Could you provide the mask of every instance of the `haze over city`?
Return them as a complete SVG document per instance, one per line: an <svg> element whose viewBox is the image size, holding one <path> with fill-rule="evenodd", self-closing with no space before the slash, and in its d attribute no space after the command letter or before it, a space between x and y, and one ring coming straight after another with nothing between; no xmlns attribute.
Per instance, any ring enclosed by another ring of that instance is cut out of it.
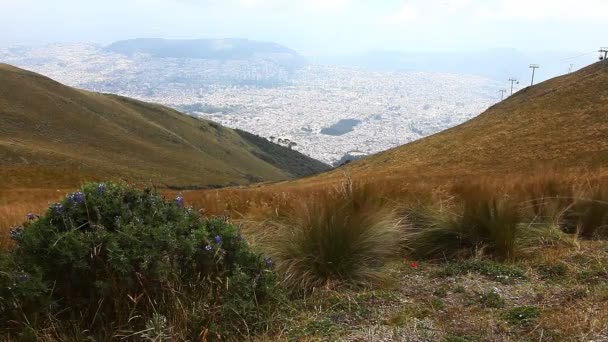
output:
<svg viewBox="0 0 608 342"><path fill-rule="evenodd" d="M601 0L387 0L380 1L360 0L119 0L93 1L68 0L1 0L0 44L37 44L61 42L92 42L104 44L123 39L143 37L174 38L245 38L280 43L308 56L355 54L370 50L411 51L475 51L493 48L513 48L526 51L563 51L586 52L597 45L606 35L598 27L602 25L608 10L608 2Z"/></svg>

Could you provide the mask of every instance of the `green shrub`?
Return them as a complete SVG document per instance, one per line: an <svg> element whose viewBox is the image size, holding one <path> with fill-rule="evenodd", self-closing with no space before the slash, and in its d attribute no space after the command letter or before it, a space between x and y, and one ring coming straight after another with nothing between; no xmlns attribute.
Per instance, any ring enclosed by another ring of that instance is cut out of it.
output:
<svg viewBox="0 0 608 342"><path fill-rule="evenodd" d="M548 264L538 265L536 268L542 280L556 280L564 278L568 274L568 270L566 265L562 263L556 264Z"/></svg>
<svg viewBox="0 0 608 342"><path fill-rule="evenodd" d="M445 288L441 287L442 288L437 288L433 291L433 295L438 297L443 298L447 297L447 290Z"/></svg>
<svg viewBox="0 0 608 342"><path fill-rule="evenodd" d="M472 272L480 274L502 283L509 283L517 279L526 279L525 272L519 267L515 265L486 260L469 259L459 262L449 262L444 265L437 275L442 276L455 276Z"/></svg>
<svg viewBox="0 0 608 342"><path fill-rule="evenodd" d="M540 316L540 311L537 307L531 306L524 306L520 307L516 307L510 310L505 314L505 318L508 322L512 324L523 325L529 325L535 322Z"/></svg>
<svg viewBox="0 0 608 342"><path fill-rule="evenodd" d="M14 321L29 325L41 324L51 316L55 321L76 323L78 329L92 331L98 339L107 339L114 335L142 337L136 333L166 327L176 339L200 339L199 334L204 332L209 336L245 335L261 327L262 303L269 298L274 276L266 269L270 261L251 251L234 226L221 219L202 219L193 210L183 207L183 198L167 201L151 190L142 191L118 184L86 184L81 191L69 195L62 201L53 205L40 217L25 224L24 228L12 232L18 248L2 258L8 272L0 274L0 283L18 283L18 287L0 292L4 303L0 311L2 322ZM18 324L7 327L0 323L0 328L18 328Z"/></svg>
<svg viewBox="0 0 608 342"><path fill-rule="evenodd" d="M502 297L498 292L494 290L489 291L482 294L481 295L479 300L482 305L487 308L500 308L504 307L505 303L505 301Z"/></svg>
<svg viewBox="0 0 608 342"><path fill-rule="evenodd" d="M285 218L272 223L271 231L275 232L267 245L267 250L276 262L277 272L282 275L284 284L293 289L300 291L306 291L323 286L354 285L363 285L383 279L382 267L388 259L398 256L401 246L402 229L395 213L376 201L371 199L365 187L357 187L349 182L342 187L331 192L320 194L313 200L296 204Z"/></svg>
<svg viewBox="0 0 608 342"><path fill-rule="evenodd" d="M436 298L432 298L430 302L431 307L436 310L442 310L446 308L446 306L442 299Z"/></svg>
<svg viewBox="0 0 608 342"><path fill-rule="evenodd" d="M480 252L501 258L508 258L513 256L520 215L518 207L509 198L496 198L481 191L465 190L460 190L459 200L452 206L437 208L426 206L419 206L408 209L407 219L410 224L406 238L408 251L417 258L450 258L458 256L471 256Z"/></svg>

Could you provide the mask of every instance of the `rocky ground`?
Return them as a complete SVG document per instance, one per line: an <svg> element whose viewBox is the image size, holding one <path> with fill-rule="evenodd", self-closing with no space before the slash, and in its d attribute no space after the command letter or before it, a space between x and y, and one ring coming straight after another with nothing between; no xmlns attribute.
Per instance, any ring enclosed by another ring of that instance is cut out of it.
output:
<svg viewBox="0 0 608 342"><path fill-rule="evenodd" d="M282 331L262 339L301 341L446 341L453 342L476 341L608 341L608 242L574 242L569 246L548 246L525 251L513 262L501 263L484 259L472 259L457 261L417 262L410 259L390 266L388 283L376 290L321 290L306 299L287 303L285 307L290 313L284 322Z"/></svg>

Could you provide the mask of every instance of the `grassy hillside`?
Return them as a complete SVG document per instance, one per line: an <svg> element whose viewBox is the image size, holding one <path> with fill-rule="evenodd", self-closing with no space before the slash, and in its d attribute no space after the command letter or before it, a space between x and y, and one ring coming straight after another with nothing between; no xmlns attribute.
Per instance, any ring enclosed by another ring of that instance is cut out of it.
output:
<svg viewBox="0 0 608 342"><path fill-rule="evenodd" d="M284 170L297 177L304 177L325 171L329 168L323 163L298 152L274 143L270 142L266 139L242 130L234 129L240 136L251 144L256 146L261 151L253 153L259 158L280 169Z"/></svg>
<svg viewBox="0 0 608 342"><path fill-rule="evenodd" d="M281 168L281 164L267 162L268 158L263 150L232 130L212 122L191 117L168 108L119 96L89 92L67 87L43 76L7 65L0 65L0 176L3 180L0 186L5 188L26 187L63 187L76 186L81 179L121 178L164 185L189 186L244 184L260 181L274 181L321 171L328 168L289 149L277 147L282 159L287 160L293 157L302 168Z"/></svg>
<svg viewBox="0 0 608 342"><path fill-rule="evenodd" d="M608 67L608 60L591 65L577 72L556 78L522 90L468 122L440 133L350 164L346 169L356 174L404 174L447 175L523 173L541 167L575 168L579 167L592 168L608 166Z"/></svg>

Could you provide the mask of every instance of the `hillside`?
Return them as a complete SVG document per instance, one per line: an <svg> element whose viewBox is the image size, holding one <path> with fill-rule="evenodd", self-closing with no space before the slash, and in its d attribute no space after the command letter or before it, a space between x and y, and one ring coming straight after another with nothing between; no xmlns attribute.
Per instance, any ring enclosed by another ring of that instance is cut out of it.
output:
<svg viewBox="0 0 608 342"><path fill-rule="evenodd" d="M458 176L463 175L524 173L537 168L553 167L566 168L595 168L608 166L608 73L608 61L596 63L574 73L555 78L520 91L504 101L493 106L477 117L463 124L426 138L352 163L342 170L348 170L354 174L364 175L368 173L394 175L405 174ZM342 173L339 169L335 174Z"/></svg>
<svg viewBox="0 0 608 342"><path fill-rule="evenodd" d="M94 93L68 87L40 75L0 63L0 180L0 187L49 187L74 186L83 179L120 178L152 183L163 186L202 186L236 184L246 184L259 181L275 181L326 170L328 167L287 148L279 148L283 163L269 163L269 153L232 130L212 122L191 117L162 106L113 95ZM292 158L304 169L280 167Z"/></svg>
<svg viewBox="0 0 608 342"><path fill-rule="evenodd" d="M329 168L327 165L315 159L309 157L301 153L271 142L266 139L259 136L239 129L235 129L236 133L251 144L256 146L259 150L253 152L256 156L270 164L280 169L285 170L295 177L304 177L325 171Z"/></svg>

